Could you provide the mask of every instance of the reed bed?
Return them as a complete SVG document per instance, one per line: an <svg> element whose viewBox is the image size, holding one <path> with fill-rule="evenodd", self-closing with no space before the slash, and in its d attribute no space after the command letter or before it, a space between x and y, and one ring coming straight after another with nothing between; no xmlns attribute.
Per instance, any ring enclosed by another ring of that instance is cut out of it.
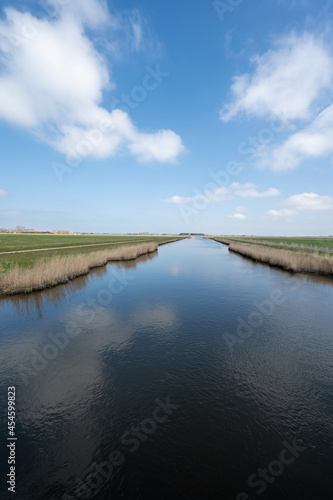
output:
<svg viewBox="0 0 333 500"><path fill-rule="evenodd" d="M251 259L258 262L265 263L275 267L294 272L302 272L329 276L333 276L333 258L313 254L309 254L298 252L293 252L286 250L273 249L273 248L257 246L249 244L237 243L233 242L229 244L229 250L233 252Z"/></svg>
<svg viewBox="0 0 333 500"><path fill-rule="evenodd" d="M246 243L250 243L260 245L272 247L276 247L284 249L297 250L303 251L310 252L322 253L328 255L333 255L333 248L316 246L312 245L308 245L293 243L290 244L281 242L273 242L262 240L256 239L246 238ZM232 238L231 241L238 241Z"/></svg>
<svg viewBox="0 0 333 500"><path fill-rule="evenodd" d="M17 264L7 271L0 274L0 295L10 295L18 293L28 293L65 283L74 278L87 274L91 269L103 266L112 261L123 261L132 260L149 253L155 252L158 247L158 243L151 242L137 245L125 246L118 248L93 252L88 254L79 254L64 256L56 256L46 260L40 260L31 268L22 268Z"/></svg>

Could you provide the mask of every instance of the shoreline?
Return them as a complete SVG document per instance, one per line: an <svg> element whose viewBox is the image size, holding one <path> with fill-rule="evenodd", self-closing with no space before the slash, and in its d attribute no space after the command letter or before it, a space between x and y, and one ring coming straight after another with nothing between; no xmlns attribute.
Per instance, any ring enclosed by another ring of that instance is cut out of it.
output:
<svg viewBox="0 0 333 500"><path fill-rule="evenodd" d="M333 258L315 255L311 255L299 252L293 252L283 249L270 248L252 244L230 242L230 241L214 239L215 241L228 246L229 251L247 258L250 260L293 273L302 273L328 277L333 277Z"/></svg>
<svg viewBox="0 0 333 500"><path fill-rule="evenodd" d="M31 268L25 269L21 269L17 266L2 275L0 281L0 298L2 298L18 294L27 294L65 284L78 277L89 274L92 269L105 266L110 262L117 262L135 260L140 257L147 254L157 252L159 244L155 242L150 243L126 246L112 250L97 251L87 255L81 254L63 257L57 256L48 261L41 261ZM172 240L162 243L165 244L176 240Z"/></svg>

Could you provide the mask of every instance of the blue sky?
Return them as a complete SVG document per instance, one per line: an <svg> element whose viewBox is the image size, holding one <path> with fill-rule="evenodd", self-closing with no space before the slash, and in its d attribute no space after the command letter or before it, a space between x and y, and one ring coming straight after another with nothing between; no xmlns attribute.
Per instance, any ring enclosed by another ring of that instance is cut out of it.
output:
<svg viewBox="0 0 333 500"><path fill-rule="evenodd" d="M215 234L332 235L333 193L333 55L332 36L333 6L332 1L290 0L225 1L187 0L160 2L142 1L52 0L45 1L1 1L0 26L0 136L1 158L0 201L0 227L10 228L20 225L37 229L64 229L94 232L173 232L195 231Z"/></svg>

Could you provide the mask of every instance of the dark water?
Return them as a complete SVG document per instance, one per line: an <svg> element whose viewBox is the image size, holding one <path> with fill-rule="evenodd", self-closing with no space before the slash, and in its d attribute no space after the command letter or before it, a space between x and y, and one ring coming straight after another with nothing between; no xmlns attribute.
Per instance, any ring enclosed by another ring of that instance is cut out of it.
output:
<svg viewBox="0 0 333 500"><path fill-rule="evenodd" d="M197 238L161 247L158 253L125 266L110 265L72 283L26 297L19 296L0 302L2 332L0 337L2 418L1 423L2 480L0 497L22 500L69 499L255 499L333 499L333 345L332 314L333 282L329 280L291 275L229 254L227 248L213 241ZM6 403L8 386L16 386L17 427L16 456L16 494L6 491L7 458Z"/></svg>

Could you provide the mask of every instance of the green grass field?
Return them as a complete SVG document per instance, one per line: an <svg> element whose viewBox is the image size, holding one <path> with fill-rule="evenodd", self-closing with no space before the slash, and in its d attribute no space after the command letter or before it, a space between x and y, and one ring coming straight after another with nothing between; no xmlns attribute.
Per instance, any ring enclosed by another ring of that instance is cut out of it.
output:
<svg viewBox="0 0 333 500"><path fill-rule="evenodd" d="M239 237L236 239L243 240L250 239L260 241L265 241L275 243L280 243L293 244L293 243L301 245L307 245L324 248L333 248L333 238L308 237Z"/></svg>
<svg viewBox="0 0 333 500"><path fill-rule="evenodd" d="M147 240L156 241L156 238L161 238L158 236L152 236L140 235L136 236L124 235L110 235L112 236L104 235L42 235L20 234L0 234L0 253L5 252L23 250L27 250L57 247L64 247L82 245L132 241L141 240Z"/></svg>
<svg viewBox="0 0 333 500"><path fill-rule="evenodd" d="M312 255L316 254L320 256L324 256L333 258L333 238L315 237L263 237L255 236L257 237L243 236L225 236L221 237L217 237L216 240L224 241L229 243L233 242L244 243L255 246L259 246L267 248L274 248L281 251L286 250L298 253L300 252Z"/></svg>
<svg viewBox="0 0 333 500"><path fill-rule="evenodd" d="M169 236L147 236L143 235L135 236L116 236L94 235L80 236L82 235L36 235L14 234L0 234L0 252L22 251L18 253L0 255L0 271L7 271L14 265L18 264L22 268L29 267L33 267L36 262L42 259L47 260L57 255L65 256L76 254L85 254L112 248L118 248L119 246L138 243L142 240L161 243L172 240L176 241L181 238ZM44 249L41 251L24 253L25 250L32 250L34 249ZM61 247L61 250L46 250L54 247ZM70 248L74 246L80 246L80 248ZM85 246L95 244L99 246Z"/></svg>

